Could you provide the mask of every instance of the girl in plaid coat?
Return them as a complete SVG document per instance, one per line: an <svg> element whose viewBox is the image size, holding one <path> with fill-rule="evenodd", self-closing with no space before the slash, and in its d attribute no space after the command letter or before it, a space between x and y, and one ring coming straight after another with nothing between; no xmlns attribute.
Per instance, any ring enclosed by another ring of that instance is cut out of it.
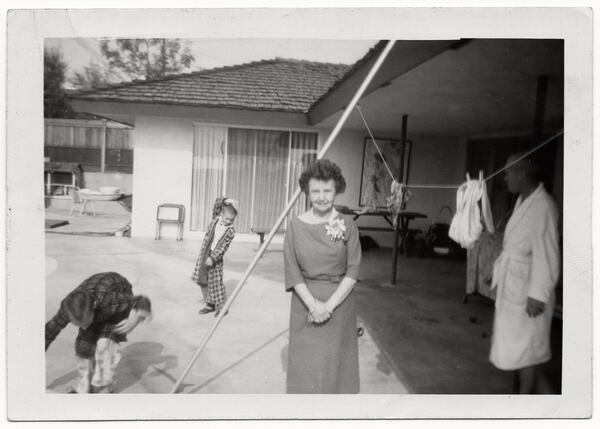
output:
<svg viewBox="0 0 600 429"><path fill-rule="evenodd" d="M223 282L223 258L235 234L233 223L238 213L236 200L225 198L218 198L213 209L213 218L208 227L198 256L192 276L192 280L201 287L206 307L200 310L198 314L207 314L216 310L217 316L226 300L226 292Z"/></svg>
<svg viewBox="0 0 600 429"><path fill-rule="evenodd" d="M143 295L133 296L132 287L126 278L115 272L97 273L88 278L64 298L57 313L45 326L45 346L46 350L58 335L70 322L80 328L75 343L76 360L79 377L76 387L70 389L68 393L112 393L116 368L121 356L119 343L127 340L126 334L130 332L143 320L149 319L151 315L151 301Z"/></svg>

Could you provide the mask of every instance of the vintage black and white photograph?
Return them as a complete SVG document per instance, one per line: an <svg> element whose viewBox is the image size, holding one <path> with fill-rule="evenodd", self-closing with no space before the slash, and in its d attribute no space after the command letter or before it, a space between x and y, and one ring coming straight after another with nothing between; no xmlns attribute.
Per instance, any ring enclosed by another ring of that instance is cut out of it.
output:
<svg viewBox="0 0 600 429"><path fill-rule="evenodd" d="M37 37L40 65L34 69L40 103L31 122L38 140L26 142L28 172L8 170L9 200L33 200L40 230L12 228L12 241L34 236L40 285L31 292L39 310L35 323L44 325L44 351L35 362L35 391L54 404L76 395L108 402L124 394L170 395L169 402L242 395L248 405L257 394L281 395L282 402L301 394L329 395L328 400L387 397L399 401L420 395L489 396L527 402L543 397L553 404L570 397L582 371L565 364L573 350L591 353L587 338L569 338L582 321L568 305L574 278L566 265L576 244L565 222L569 218L590 229L587 205L578 214L566 209L570 179L565 146L590 149L591 111L580 137L568 137L566 112L572 40L548 34L454 31L451 37L425 33L402 36L394 31L327 37L327 31L284 36L244 31L209 36L204 31L161 31L156 12L149 14L141 32L122 29L127 12L97 12L110 31L53 32L65 15L55 10ZM204 414L164 415L173 418L229 418L223 407ZM14 251L9 273L26 277ZM37 334L28 347L41 350L41 325L30 329ZM26 157L9 138L8 159ZM95 14L69 15L78 26L90 21ZM579 167L587 190L591 182L591 166ZM288 416L252 406L259 417ZM590 17L572 10L567 26ZM37 184L20 187L15 180L25 174ZM514 416L544 417L532 408ZM170 10L164 22L174 26L177 10ZM13 22L30 22L24 10ZM159 408L136 418L156 418ZM454 416L453 411L438 410L437 416ZM256 15L268 23L278 17ZM398 408L392 415L410 416Z"/></svg>

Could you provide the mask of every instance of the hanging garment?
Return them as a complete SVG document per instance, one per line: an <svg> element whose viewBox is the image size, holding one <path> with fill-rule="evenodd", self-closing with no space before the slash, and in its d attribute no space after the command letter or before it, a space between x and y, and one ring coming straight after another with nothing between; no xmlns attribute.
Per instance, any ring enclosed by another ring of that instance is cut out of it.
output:
<svg viewBox="0 0 600 429"><path fill-rule="evenodd" d="M560 254L558 240L558 211L553 200L540 183L536 191L524 200L520 196L505 231L502 253L494 264L492 288L497 288L490 360L499 369L512 370L542 363L551 359L550 333L555 297L554 290L558 280L560 268ZM529 317L526 311L528 297L545 303L544 312L536 317Z"/></svg>
<svg viewBox="0 0 600 429"><path fill-rule="evenodd" d="M400 183L393 179L390 190L391 194L386 200L388 209L391 211L393 220L393 226L396 227L397 215L399 213L403 210L407 201L412 194L411 193L404 184Z"/></svg>
<svg viewBox="0 0 600 429"><path fill-rule="evenodd" d="M484 225L488 232L493 233L495 232L485 181L483 180L482 171L478 180L472 180L467 176L468 180L460 186L457 192L457 207L456 212L452 220L449 232L449 236L462 247L467 249L472 248L474 243L482 233ZM478 204L481 200L481 211ZM481 220L483 214L483 225Z"/></svg>
<svg viewBox="0 0 600 429"><path fill-rule="evenodd" d="M497 232L493 234L484 231L479 238L474 244L472 248L467 250L467 266L466 289L466 294L472 294L476 292L491 299L495 299L495 290L491 290L491 279L494 263L502 251L502 233Z"/></svg>

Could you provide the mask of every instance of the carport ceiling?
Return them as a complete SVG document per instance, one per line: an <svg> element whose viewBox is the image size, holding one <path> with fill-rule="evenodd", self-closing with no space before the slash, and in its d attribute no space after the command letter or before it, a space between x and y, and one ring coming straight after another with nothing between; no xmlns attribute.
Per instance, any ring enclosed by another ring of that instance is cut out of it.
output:
<svg viewBox="0 0 600 429"><path fill-rule="evenodd" d="M563 42L559 40L509 40L475 39L457 48L445 51L374 91L359 101L366 119L375 134L399 133L402 115L408 114L408 134L430 134L454 136L469 136L516 131L533 131L538 76L545 75L549 77L544 119L546 131L561 125L563 114ZM353 113L344 127L355 129L365 129L357 112ZM320 122L318 126L334 126L342 111Z"/></svg>

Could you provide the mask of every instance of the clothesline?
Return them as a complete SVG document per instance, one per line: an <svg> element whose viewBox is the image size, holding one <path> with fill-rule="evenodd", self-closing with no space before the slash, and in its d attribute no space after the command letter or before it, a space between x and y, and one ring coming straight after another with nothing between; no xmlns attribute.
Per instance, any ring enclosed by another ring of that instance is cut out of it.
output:
<svg viewBox="0 0 600 429"><path fill-rule="evenodd" d="M564 130L562 130L557 133L537 146L527 152L520 157L505 166L493 173L485 179L486 181L494 177L517 163L525 158L545 145L549 143L558 137L564 134Z"/></svg>
<svg viewBox="0 0 600 429"><path fill-rule="evenodd" d="M552 136L514 160L483 179L484 181L488 181L506 170L512 166L516 164L555 139L560 136L564 134L564 129ZM433 184L429 185L415 184L409 184L405 186L408 188L435 189L457 189L462 185L449 185Z"/></svg>
<svg viewBox="0 0 600 429"><path fill-rule="evenodd" d="M499 169L484 179L482 180L487 181L491 179L527 157L542 147L556 139L558 137L564 134L564 130L561 130L554 135L533 148L518 158ZM359 113L372 141L381 157L384 164L389 174L393 181L397 181L396 180L383 155L372 133L362 112L361 106L357 104L355 107ZM461 185L426 184L406 184L406 188L433 189L458 189Z"/></svg>

